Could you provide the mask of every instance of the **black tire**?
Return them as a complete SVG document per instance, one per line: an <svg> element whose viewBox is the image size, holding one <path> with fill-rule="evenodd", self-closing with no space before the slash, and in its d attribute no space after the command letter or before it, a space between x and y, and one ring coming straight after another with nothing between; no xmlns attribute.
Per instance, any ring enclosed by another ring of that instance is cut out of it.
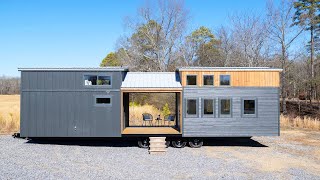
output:
<svg viewBox="0 0 320 180"><path fill-rule="evenodd" d="M193 138L195 139L190 139L189 142L189 146L192 148L198 148L202 147L203 143L203 140L198 138Z"/></svg>
<svg viewBox="0 0 320 180"><path fill-rule="evenodd" d="M167 149L170 145L170 141L167 140L166 143L166 144Z"/></svg>
<svg viewBox="0 0 320 180"><path fill-rule="evenodd" d="M188 142L183 139L177 139L172 141L172 146L176 148L184 148L186 145L187 143Z"/></svg>
<svg viewBox="0 0 320 180"><path fill-rule="evenodd" d="M142 139L138 140L138 146L141 148L145 148L143 149L149 148L149 139L147 138Z"/></svg>

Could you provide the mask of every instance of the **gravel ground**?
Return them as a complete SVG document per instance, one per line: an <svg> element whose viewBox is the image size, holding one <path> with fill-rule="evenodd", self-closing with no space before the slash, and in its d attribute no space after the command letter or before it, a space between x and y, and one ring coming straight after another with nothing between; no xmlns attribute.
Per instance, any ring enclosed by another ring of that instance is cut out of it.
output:
<svg viewBox="0 0 320 180"><path fill-rule="evenodd" d="M320 132L316 132L284 130L280 137L254 137L251 139L224 139L212 140L199 149L185 148L181 149L169 148L166 154L160 155L149 155L147 150L138 148L134 143L108 142L76 142L72 143L68 142L35 142L22 139L15 139L10 136L0 136L0 179L121 179L309 179L320 179Z"/></svg>

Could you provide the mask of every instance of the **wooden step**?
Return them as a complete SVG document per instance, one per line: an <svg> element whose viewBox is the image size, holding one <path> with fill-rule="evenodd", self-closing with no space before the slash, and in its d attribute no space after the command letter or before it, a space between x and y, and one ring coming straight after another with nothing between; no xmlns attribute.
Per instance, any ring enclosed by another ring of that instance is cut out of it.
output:
<svg viewBox="0 0 320 180"><path fill-rule="evenodd" d="M166 148L166 137L149 137L150 141L148 142L150 143L149 148L149 154L162 154L166 152L167 151Z"/></svg>

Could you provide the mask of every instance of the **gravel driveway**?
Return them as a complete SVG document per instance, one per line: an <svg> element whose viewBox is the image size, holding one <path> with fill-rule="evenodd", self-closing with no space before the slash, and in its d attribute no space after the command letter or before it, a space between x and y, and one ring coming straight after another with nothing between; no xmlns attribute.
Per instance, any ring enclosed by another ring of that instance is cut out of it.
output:
<svg viewBox="0 0 320 180"><path fill-rule="evenodd" d="M10 136L0 136L0 179L97 179L216 179L297 179L320 179L320 132L314 132L286 130L282 132L281 137L254 137L251 139L224 139L212 140L200 149L185 148L181 149L169 148L166 154L162 155L149 155L147 150L138 148L134 143L108 142L78 142L74 143L56 142L46 142L38 143L21 139L15 139Z"/></svg>

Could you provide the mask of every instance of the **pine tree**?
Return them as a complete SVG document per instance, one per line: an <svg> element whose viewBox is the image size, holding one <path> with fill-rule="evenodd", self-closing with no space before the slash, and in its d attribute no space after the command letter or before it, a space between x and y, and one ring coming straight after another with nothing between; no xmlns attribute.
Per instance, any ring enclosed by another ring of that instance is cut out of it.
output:
<svg viewBox="0 0 320 180"><path fill-rule="evenodd" d="M299 0L296 2L294 2L294 6L296 10L293 20L294 21L293 25L305 26L305 30L310 32L310 40L308 46L309 51L310 49L310 64L311 68L310 75L310 80L311 78L309 97L310 95L310 101L311 103L311 98L314 98L314 85L313 81L315 77L315 73L314 66L315 62L314 61L315 52L320 48L318 43L316 42L319 38L320 26L320 0Z"/></svg>
<svg viewBox="0 0 320 180"><path fill-rule="evenodd" d="M168 103L167 103L163 106L162 110L162 114L165 116L169 115L171 113L170 110Z"/></svg>

